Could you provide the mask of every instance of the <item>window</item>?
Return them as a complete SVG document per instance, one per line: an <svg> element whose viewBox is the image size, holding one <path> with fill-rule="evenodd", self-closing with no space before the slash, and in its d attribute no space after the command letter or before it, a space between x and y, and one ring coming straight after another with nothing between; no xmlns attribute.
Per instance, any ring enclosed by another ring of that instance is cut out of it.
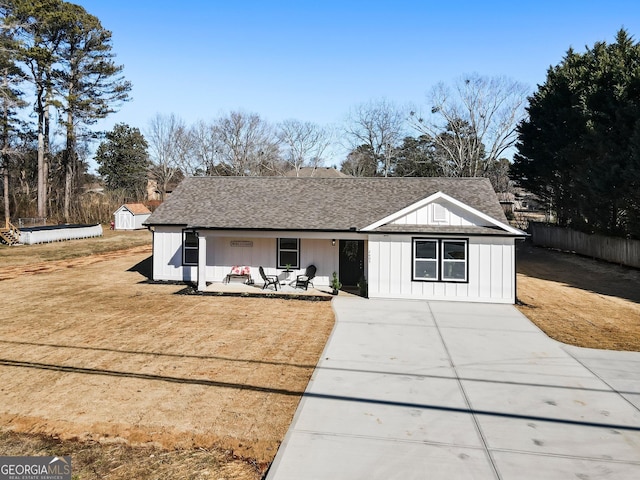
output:
<svg viewBox="0 0 640 480"><path fill-rule="evenodd" d="M196 232L190 231L183 231L183 265L198 265L198 237Z"/></svg>
<svg viewBox="0 0 640 480"><path fill-rule="evenodd" d="M425 280L437 280L438 270L438 240L414 240L414 279Z"/></svg>
<svg viewBox="0 0 640 480"><path fill-rule="evenodd" d="M413 280L422 281L467 282L467 274L468 240L460 239L427 239L413 238Z"/></svg>
<svg viewBox="0 0 640 480"><path fill-rule="evenodd" d="M299 239L295 238L279 238L277 241L277 268L285 268L289 264L291 268L298 269L299 267Z"/></svg>
<svg viewBox="0 0 640 480"><path fill-rule="evenodd" d="M467 280L467 241L463 240L442 240L442 272L441 279L444 281L459 281L463 282Z"/></svg>

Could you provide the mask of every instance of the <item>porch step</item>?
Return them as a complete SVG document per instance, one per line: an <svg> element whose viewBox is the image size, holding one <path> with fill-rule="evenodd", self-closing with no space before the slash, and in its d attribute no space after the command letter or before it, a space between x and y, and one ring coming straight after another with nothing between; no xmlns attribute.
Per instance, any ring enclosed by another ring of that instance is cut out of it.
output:
<svg viewBox="0 0 640 480"><path fill-rule="evenodd" d="M3 243L7 245L14 245L19 244L20 235L18 230L8 229L0 229L0 243Z"/></svg>

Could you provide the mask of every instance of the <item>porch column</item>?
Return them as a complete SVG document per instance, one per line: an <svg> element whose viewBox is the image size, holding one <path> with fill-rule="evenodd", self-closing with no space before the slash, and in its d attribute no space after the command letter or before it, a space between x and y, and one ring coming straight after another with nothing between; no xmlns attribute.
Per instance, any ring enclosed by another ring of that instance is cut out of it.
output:
<svg viewBox="0 0 640 480"><path fill-rule="evenodd" d="M198 277L197 288L198 291L204 291L206 288L206 254L207 252L206 237L202 232L198 234L198 264L197 273Z"/></svg>

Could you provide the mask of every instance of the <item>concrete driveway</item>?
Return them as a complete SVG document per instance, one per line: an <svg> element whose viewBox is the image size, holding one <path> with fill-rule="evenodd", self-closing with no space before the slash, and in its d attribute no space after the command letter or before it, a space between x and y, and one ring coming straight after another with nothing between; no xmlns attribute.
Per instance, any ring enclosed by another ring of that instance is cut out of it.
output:
<svg viewBox="0 0 640 480"><path fill-rule="evenodd" d="M339 297L334 300L337 323L284 441L266 478L270 480L411 479L546 479L596 479L637 480L640 476L640 352L609 352L568 347L548 338L513 306L443 302L369 300Z"/></svg>

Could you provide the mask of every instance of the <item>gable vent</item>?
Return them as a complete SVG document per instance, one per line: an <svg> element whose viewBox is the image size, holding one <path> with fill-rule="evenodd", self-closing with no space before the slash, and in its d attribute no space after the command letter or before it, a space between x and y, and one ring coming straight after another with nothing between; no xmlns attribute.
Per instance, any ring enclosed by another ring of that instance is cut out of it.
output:
<svg viewBox="0 0 640 480"><path fill-rule="evenodd" d="M443 222L447 220L447 211L443 205L437 203L433 203L433 220L436 222Z"/></svg>

